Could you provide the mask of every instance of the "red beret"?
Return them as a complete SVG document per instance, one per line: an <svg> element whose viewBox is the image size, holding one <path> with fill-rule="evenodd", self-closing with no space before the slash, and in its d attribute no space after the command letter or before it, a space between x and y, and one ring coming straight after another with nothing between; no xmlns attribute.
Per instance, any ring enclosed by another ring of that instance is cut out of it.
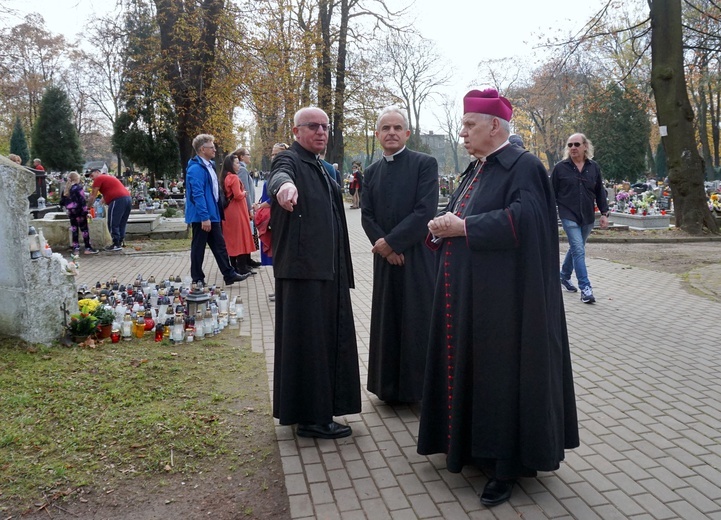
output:
<svg viewBox="0 0 721 520"><path fill-rule="evenodd" d="M497 90L493 89L487 89L483 91L473 90L467 93L464 98L464 113L478 113L492 115L508 121L512 118L513 109L510 102L505 97L500 97Z"/></svg>

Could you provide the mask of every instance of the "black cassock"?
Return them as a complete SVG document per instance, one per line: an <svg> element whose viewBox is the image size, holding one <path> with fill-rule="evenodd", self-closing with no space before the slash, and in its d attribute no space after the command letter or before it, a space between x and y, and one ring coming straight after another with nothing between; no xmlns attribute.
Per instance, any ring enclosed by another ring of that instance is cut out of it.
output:
<svg viewBox="0 0 721 520"><path fill-rule="evenodd" d="M273 253L276 302L274 378L273 385L273 416L279 419L280 424L308 423L313 424L327 424L336 416L357 413L361 410L361 395L357 347L350 292L354 284L346 221L339 187L312 153L302 148L296 140L290 150L280 154L274 159L268 189L272 195L271 224L273 231ZM277 190L285 182L293 182L298 188L298 200L293 212L286 211L279 206L275 197Z"/></svg>
<svg viewBox="0 0 721 520"><path fill-rule="evenodd" d="M436 158L406 149L392 157L392 162L383 157L365 170L362 194L362 225L372 245L383 237L395 252L404 255L404 266L392 265L378 253L374 255L374 270L367 389L385 401L415 402L421 399L427 350L429 324L433 293L433 253L424 245L428 221L437 213L438 197L438 170Z"/></svg>
<svg viewBox="0 0 721 520"><path fill-rule="evenodd" d="M438 257L429 352L419 431L418 452L422 454L445 453L450 472L459 472L467 464L492 468L499 477L513 478L540 470L557 470L566 450L579 445L576 409L570 355L559 277L558 232L555 203L545 168L536 157L511 144L490 155L479 174L473 163L446 208L465 218L467 236L444 239L437 245Z"/></svg>

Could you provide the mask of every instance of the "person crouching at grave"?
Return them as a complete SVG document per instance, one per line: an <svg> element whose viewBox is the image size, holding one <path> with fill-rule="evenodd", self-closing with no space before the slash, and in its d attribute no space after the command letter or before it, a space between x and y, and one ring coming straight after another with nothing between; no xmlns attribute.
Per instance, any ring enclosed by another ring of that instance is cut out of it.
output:
<svg viewBox="0 0 721 520"><path fill-rule="evenodd" d="M77 172L73 171L69 173L63 194L59 206L64 207L70 221L70 227L72 234L72 249L75 254L79 254L79 232L82 233L84 244L84 251L85 255L96 254L99 252L91 246L87 219L88 213L88 207L85 193L83 185L80 181L80 176Z"/></svg>
<svg viewBox="0 0 721 520"><path fill-rule="evenodd" d="M92 168L85 176L92 179L92 191L88 201L88 206L92 206L98 195L98 193L102 193L104 201L107 205L107 224L114 243L105 249L111 251L121 251L125 236L127 223L129 218L132 204L130 193L118 178L112 175L103 174L99 168Z"/></svg>

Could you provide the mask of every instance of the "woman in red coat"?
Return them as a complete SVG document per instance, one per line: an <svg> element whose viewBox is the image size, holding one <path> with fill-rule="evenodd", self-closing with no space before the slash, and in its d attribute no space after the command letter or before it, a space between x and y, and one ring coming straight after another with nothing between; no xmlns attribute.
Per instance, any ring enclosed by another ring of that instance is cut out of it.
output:
<svg viewBox="0 0 721 520"><path fill-rule="evenodd" d="M225 217L222 228L228 254L230 258L230 263L239 274L249 273L256 274L246 265L251 253L256 250L250 225L250 218L246 201L246 191L237 174L240 169L240 163L238 157L232 154L224 159L220 182L229 203L224 211Z"/></svg>

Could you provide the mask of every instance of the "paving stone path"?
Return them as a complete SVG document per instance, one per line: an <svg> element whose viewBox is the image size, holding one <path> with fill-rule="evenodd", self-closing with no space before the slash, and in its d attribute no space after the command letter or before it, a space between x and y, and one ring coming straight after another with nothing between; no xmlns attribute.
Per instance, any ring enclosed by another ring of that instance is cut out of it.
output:
<svg viewBox="0 0 721 520"><path fill-rule="evenodd" d="M458 475L447 472L442 456L422 457L415 450L419 419L417 407L389 407L364 390L362 412L339 419L353 426L354 436L336 441L296 438L291 427L276 426L293 518L346 519L584 519L721 519L721 305L684 291L679 277L592 259L588 261L597 304L583 305L576 294L564 294L573 360L582 445L569 453L559 471L521 480L509 502L490 510L480 504L478 496L487 478L471 468ZM92 283L115 274L123 281L133 280L138 273L161 277L189 272L188 252L153 254L103 254L82 260L79 282ZM268 373L272 383L274 304L266 296L273 291L272 268L261 268L256 276L228 288L230 296L242 296L247 315L241 330L252 337L253 350L266 353ZM371 248L360 226L360 211L347 209L357 289L352 290L362 383L366 377L372 282ZM205 263L207 279L219 283L222 279L208 250Z"/></svg>

